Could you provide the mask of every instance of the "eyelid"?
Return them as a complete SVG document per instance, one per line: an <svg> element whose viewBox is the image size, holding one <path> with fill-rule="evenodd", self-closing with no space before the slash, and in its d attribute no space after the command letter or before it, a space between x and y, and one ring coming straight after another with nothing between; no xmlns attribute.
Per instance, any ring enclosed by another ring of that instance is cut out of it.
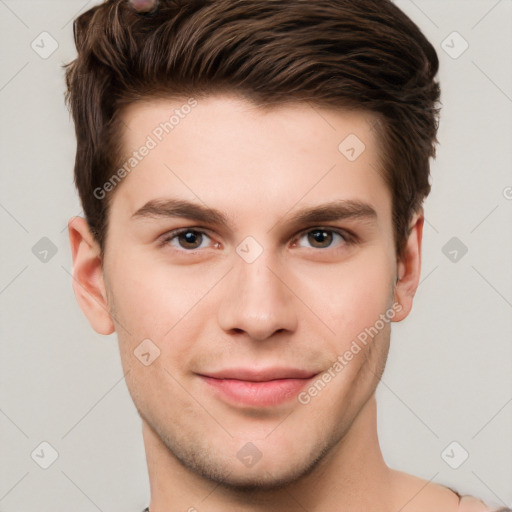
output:
<svg viewBox="0 0 512 512"><path fill-rule="evenodd" d="M340 228L335 226L323 225L313 225L303 229L298 232L296 236L300 236L300 235L308 233L312 231L319 230L329 231L337 233L341 235L345 235L347 238L356 236L350 231L344 228Z"/></svg>
<svg viewBox="0 0 512 512"><path fill-rule="evenodd" d="M297 233L294 237L292 241L294 243L298 241L301 237L313 231L324 231L331 232L337 234L343 238L345 244L353 244L357 243L359 239L355 234L348 230L343 228L339 228L332 226L322 226L314 225L314 226L304 229Z"/></svg>
<svg viewBox="0 0 512 512"><path fill-rule="evenodd" d="M212 235L210 234L210 230L205 228L193 226L185 226L187 227L177 228L169 231L158 237L158 242L160 246L164 246L168 244L172 240L176 237L183 233L190 231L194 231L206 236L212 240ZM193 249L185 252L194 252L200 249Z"/></svg>

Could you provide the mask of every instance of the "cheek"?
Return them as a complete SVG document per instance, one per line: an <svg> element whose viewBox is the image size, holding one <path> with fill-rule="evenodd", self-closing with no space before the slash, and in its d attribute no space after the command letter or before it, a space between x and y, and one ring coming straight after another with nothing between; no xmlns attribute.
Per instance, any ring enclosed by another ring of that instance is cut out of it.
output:
<svg viewBox="0 0 512 512"><path fill-rule="evenodd" d="M300 280L304 296L309 298L310 306L334 333L338 345L348 342L366 327L373 325L381 313L385 313L392 305L392 284L393 268L386 253L377 251L368 251L359 257L347 263L320 268L312 274L302 274Z"/></svg>
<svg viewBox="0 0 512 512"><path fill-rule="evenodd" d="M174 357L189 347L191 339L201 339L200 332L208 322L216 323L216 314L220 304L212 298L218 293L228 294L225 283L220 283L230 266L219 265L205 269L202 265L175 266L158 263L149 266L146 258L133 256L129 259L116 258L110 266L109 277L110 294L113 298L115 320L119 326L117 330L122 349L131 352L146 338L153 339L163 352L172 346ZM393 270L388 253L376 245L364 248L355 257L340 263L328 265L294 262L289 262L283 270L285 279L299 298L293 307L297 316L303 320L304 333L315 329L316 322L318 330L333 340L338 351L367 327L371 326L391 305L391 280ZM218 286L213 294L208 293Z"/></svg>
<svg viewBox="0 0 512 512"><path fill-rule="evenodd" d="M190 355L190 349L202 338L201 333L204 328L206 319L211 320L215 315L216 304L210 303L208 294L226 271L222 269L198 272L195 268L176 267L141 264L133 264L133 257L129 265L117 265L111 274L110 285L113 301L116 326L123 365L125 369L132 368L138 373L146 370L134 356L146 346L141 343L147 343L150 349L154 346L143 341L149 339L158 348L154 351L159 355L155 363L164 364L172 372L186 363Z"/></svg>
<svg viewBox="0 0 512 512"><path fill-rule="evenodd" d="M114 302L116 319L121 322L126 324L127 330L138 335L162 337L196 305L214 281L210 275L201 280L199 275L193 276L189 270L160 266L148 266L147 262L140 261L129 266L117 266L112 276L111 283L111 290Z"/></svg>

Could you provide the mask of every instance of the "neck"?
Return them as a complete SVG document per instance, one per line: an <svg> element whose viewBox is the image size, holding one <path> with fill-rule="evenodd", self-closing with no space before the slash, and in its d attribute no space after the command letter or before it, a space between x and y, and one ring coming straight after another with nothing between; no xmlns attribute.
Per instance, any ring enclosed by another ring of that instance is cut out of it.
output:
<svg viewBox="0 0 512 512"><path fill-rule="evenodd" d="M362 510L378 508L382 512L392 509L391 481L392 471L384 462L377 437L377 412L374 394L365 404L344 436L310 473L284 488L268 491L243 491L223 487L192 472L183 466L167 448L150 426L143 420L143 434L147 459L151 493L150 512L198 511L221 512L291 512L299 509L318 512L337 510Z"/></svg>

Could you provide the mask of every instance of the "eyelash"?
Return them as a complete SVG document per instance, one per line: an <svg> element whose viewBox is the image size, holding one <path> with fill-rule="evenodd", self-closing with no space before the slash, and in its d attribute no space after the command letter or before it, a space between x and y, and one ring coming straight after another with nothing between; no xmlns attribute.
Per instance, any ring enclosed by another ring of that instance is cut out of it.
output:
<svg viewBox="0 0 512 512"><path fill-rule="evenodd" d="M337 234L343 238L343 245L355 245L358 241L357 236L345 230L333 229L329 227L319 227L314 227L300 233L294 237L294 241L299 241L303 236L315 231L324 231L324 232ZM159 243L161 247L167 246L175 238L184 233L191 232L198 233L206 236L211 239L207 232L201 229L192 227L185 228L180 228L169 232L165 234ZM193 249L189 250L182 247L176 250L191 253L199 251L202 249ZM331 246L323 248L319 248L319 250L324 250L331 249ZM315 249L313 246L311 249Z"/></svg>

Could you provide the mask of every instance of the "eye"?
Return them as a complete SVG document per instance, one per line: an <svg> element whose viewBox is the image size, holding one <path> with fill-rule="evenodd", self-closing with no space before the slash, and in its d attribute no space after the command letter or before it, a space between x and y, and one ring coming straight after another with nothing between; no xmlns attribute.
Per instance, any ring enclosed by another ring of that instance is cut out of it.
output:
<svg viewBox="0 0 512 512"><path fill-rule="evenodd" d="M336 238L341 241L342 244L348 244L352 243L352 239L348 234L329 229L320 228L316 228L305 232L298 238L299 241L305 238L312 248L324 249L328 248L332 245ZM299 243L300 247L304 247L305 246Z"/></svg>
<svg viewBox="0 0 512 512"><path fill-rule="evenodd" d="M209 236L204 231L188 228L181 229L172 231L165 235L161 243L163 245L170 245L179 249L193 250L205 248L203 244L204 240L211 240Z"/></svg>
<svg viewBox="0 0 512 512"><path fill-rule="evenodd" d="M163 246L170 245L179 250L192 251L211 247L218 248L221 244L208 245L208 241L212 241L211 237L205 232L201 230L192 228L180 228L172 231L164 235L160 243ZM344 231L339 231L320 227L304 232L296 239L299 243L294 242L293 246L307 247L300 242L305 238L312 249L326 249L336 244L336 238L338 241L338 245L346 245L355 243L354 237Z"/></svg>

